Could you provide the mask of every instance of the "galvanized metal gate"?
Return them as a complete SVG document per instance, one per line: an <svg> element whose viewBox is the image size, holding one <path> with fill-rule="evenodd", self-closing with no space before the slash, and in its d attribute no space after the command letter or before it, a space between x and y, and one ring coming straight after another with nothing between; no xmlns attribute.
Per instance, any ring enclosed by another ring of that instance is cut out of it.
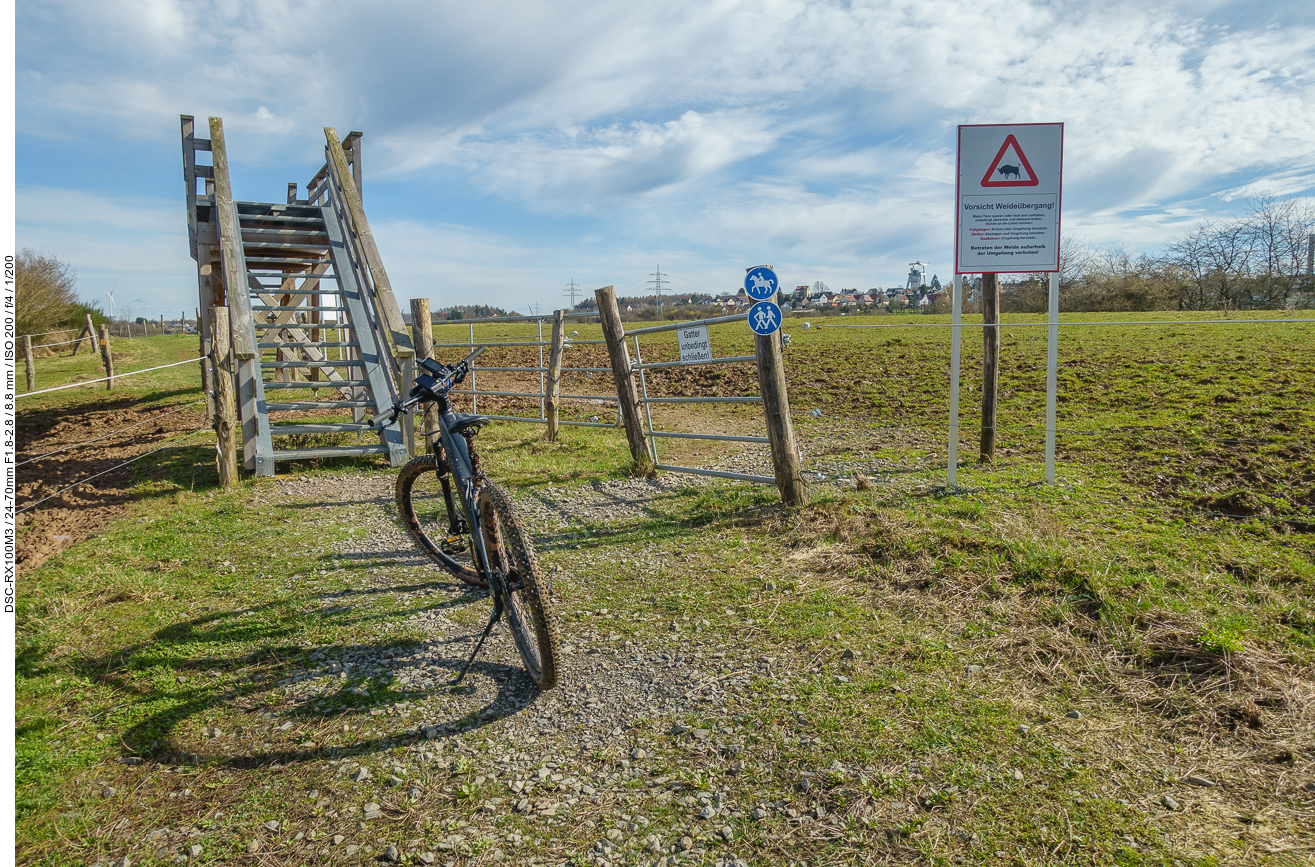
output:
<svg viewBox="0 0 1315 867"><path fill-rule="evenodd" d="M765 484L775 484L776 479L770 476L731 472L661 463L657 449L657 440L662 438L771 444L767 436L744 436L658 430L654 427L651 408L653 404L739 404L750 403L763 404L762 395L742 396L728 396L651 397L648 392L647 371L663 369L734 364L757 364L757 355L732 356L699 361L679 361L644 363L639 337L730 322L745 322L743 313L694 321L688 321L628 330L624 336L633 342L635 358L631 366L638 373L641 390L639 401L644 410L645 427L644 432L654 467L659 470L739 480Z"/></svg>

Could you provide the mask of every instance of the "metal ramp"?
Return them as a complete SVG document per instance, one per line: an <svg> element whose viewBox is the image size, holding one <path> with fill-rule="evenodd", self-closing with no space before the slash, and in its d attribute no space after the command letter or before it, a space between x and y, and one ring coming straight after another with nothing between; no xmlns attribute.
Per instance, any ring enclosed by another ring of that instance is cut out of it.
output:
<svg viewBox="0 0 1315 867"><path fill-rule="evenodd" d="M220 118L210 118L210 140L196 138L192 116L181 116L184 176L188 197L189 242L198 267L202 334L209 335L209 307L228 306L245 467L259 475L273 475L277 462L356 455L385 454L394 467L406 462L411 441L397 422L382 431L371 431L365 420L390 407L399 393L399 382L409 385L414 352L360 203L360 133L340 143L335 130L326 127L326 162L307 186L307 198L298 200L296 183L289 183L286 203L233 202ZM357 434L355 444L310 446L288 442L289 436ZM295 416L309 413L328 415L350 412L352 422L304 423ZM211 154L209 165L198 154Z"/></svg>

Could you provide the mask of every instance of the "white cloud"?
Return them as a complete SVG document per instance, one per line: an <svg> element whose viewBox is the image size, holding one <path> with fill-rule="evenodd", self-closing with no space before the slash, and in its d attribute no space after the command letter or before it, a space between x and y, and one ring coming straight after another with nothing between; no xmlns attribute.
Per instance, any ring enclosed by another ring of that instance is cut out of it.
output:
<svg viewBox="0 0 1315 867"><path fill-rule="evenodd" d="M141 294L147 305L135 311L140 315L170 314L182 310L192 311L198 302L196 269L188 251L185 209L178 202L149 198L105 197L72 190L25 186L16 190L17 244L55 255L76 267L80 296L90 303L106 306L105 292L115 292L118 298Z"/></svg>
<svg viewBox="0 0 1315 867"><path fill-rule="evenodd" d="M704 279L733 260L791 256L800 268L832 268L853 275L893 269L882 282L898 282L908 259L947 259L956 123L1065 121L1065 221L1097 240L1159 245L1200 217L1222 213L1240 196L1296 194L1310 187L1309 144L1315 137L1315 16L1304 4L1217 2L1155 4L981 0L795 0L632 3L396 0L366 4L336 0L48 0L19 7L18 130L29 143L56 139L94 158L104 140L174 142L179 112L224 116L234 170L317 159L323 125L365 130L367 176L411 186L418 200L459 187L470 201L458 214L434 213L431 224L372 211L381 245L387 245L385 226L402 233L392 250L420 274L425 256L466 268L487 285L525 285L521 264L541 255L569 270L591 256L603 270L662 256ZM101 172L98 193L135 202L132 181ZM481 256L422 250L426 231L464 251L485 250ZM162 237L147 227L117 235L148 250ZM80 244L67 228L28 225L71 244ZM84 274L102 267L86 237ZM487 229L509 212L516 228ZM46 167L39 183L51 187L58 169Z"/></svg>

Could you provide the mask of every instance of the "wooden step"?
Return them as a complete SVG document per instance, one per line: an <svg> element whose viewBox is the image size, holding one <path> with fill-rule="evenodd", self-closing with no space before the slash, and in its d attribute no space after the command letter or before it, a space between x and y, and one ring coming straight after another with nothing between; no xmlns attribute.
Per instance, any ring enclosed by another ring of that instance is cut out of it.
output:
<svg viewBox="0 0 1315 867"><path fill-rule="evenodd" d="M317 424L277 424L271 425L270 430L272 436L276 436L300 434L312 434L354 432L377 432L366 423L319 423Z"/></svg>
<svg viewBox="0 0 1315 867"><path fill-rule="evenodd" d="M302 361L298 360L290 361L261 361L262 369L322 368L345 367L366 367L366 362L362 360L336 360Z"/></svg>
<svg viewBox="0 0 1315 867"><path fill-rule="evenodd" d="M279 323L254 321L254 327L260 329L293 329L306 331L314 329L321 330L354 330L353 326L349 323L322 322L318 323L311 323L291 322Z"/></svg>
<svg viewBox="0 0 1315 867"><path fill-rule="evenodd" d="M309 226L299 227L277 227L243 226L242 231L243 236L274 236L278 237L297 236L328 238L327 230L317 229Z"/></svg>
<svg viewBox="0 0 1315 867"><path fill-rule="evenodd" d="M367 387L371 384L368 380L305 381L282 382L276 381L267 381L263 383L265 390L278 389L298 389L313 388L326 389Z"/></svg>
<svg viewBox="0 0 1315 867"><path fill-rule="evenodd" d="M348 308L336 306L332 307L326 306L293 305L287 306L261 306L253 305L252 308L253 313L263 312L284 311L327 312L342 312Z"/></svg>
<svg viewBox="0 0 1315 867"><path fill-rule="evenodd" d="M320 258L282 257L246 257L247 264L271 263L285 265L291 264L306 265L310 266L323 264L328 260Z"/></svg>
<svg viewBox="0 0 1315 867"><path fill-rule="evenodd" d="M374 408L376 404L372 401L362 400L327 400L323 401L298 401L265 403L268 412L281 411L307 411L327 410L347 408Z"/></svg>
<svg viewBox="0 0 1315 867"><path fill-rule="evenodd" d="M252 268L248 267L248 274L259 279L264 278L285 279L289 277L302 278L316 278L322 280L338 280L338 275L331 273L318 274L305 271L283 271L265 268Z"/></svg>
<svg viewBox="0 0 1315 867"><path fill-rule="evenodd" d="M330 245L326 242L308 241L303 242L291 241L286 242L244 239L244 255L251 259L270 258L278 255L278 251L283 250L303 252L307 255L313 255L316 250L328 250Z"/></svg>
<svg viewBox="0 0 1315 867"><path fill-rule="evenodd" d="M300 449L274 450L273 457L275 461L319 459L346 456L357 456L381 454L386 456L389 452L389 447L382 444L362 445Z"/></svg>
<svg viewBox="0 0 1315 867"><path fill-rule="evenodd" d="M334 347L345 348L359 348L359 344L354 341L308 341L304 342L283 343L265 342L257 343L257 348L264 349L294 349L302 347L311 347L330 348ZM308 323L307 327L314 327Z"/></svg>
<svg viewBox="0 0 1315 867"><path fill-rule="evenodd" d="M243 201L234 203L241 222L256 220L277 220L295 222L323 222L322 212L318 206L274 204Z"/></svg>

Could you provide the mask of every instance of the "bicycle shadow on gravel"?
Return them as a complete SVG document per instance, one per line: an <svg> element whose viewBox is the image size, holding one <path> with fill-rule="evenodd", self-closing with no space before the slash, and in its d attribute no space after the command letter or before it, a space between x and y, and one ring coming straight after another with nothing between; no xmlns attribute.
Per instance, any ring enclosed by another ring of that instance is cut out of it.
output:
<svg viewBox="0 0 1315 867"><path fill-rule="evenodd" d="M131 715L133 704L147 711L119 736L128 756L174 765L217 765L239 769L319 761L388 751L404 740L423 740L454 736L520 712L537 701L538 693L524 669L491 661L476 661L461 688L454 690L446 685L462 667L482 628L436 639L314 644L300 643L308 627L343 628L450 610L482 600L479 592L372 616L345 605L305 610L315 599L334 600L339 593L203 615L160 628L147 639L99 656L85 657L68 666L89 682L112 692L120 713ZM468 707L431 711L427 718L395 722L394 730L363 740L339 740L344 721L355 727L389 725L373 711L447 696ZM225 751L220 738L207 738L187 722L205 716L207 725L258 730L262 748ZM35 647L25 647L21 668L29 678L41 676L45 655ZM310 677L331 678L328 690L300 693L290 688ZM348 659L363 672L341 677L332 662ZM247 652L231 656L206 650L258 644ZM488 683L495 684L492 694L477 702L470 698L488 692ZM363 589L357 594L396 592L388 589ZM293 723L290 733L268 723ZM444 651L449 647L462 649L453 656Z"/></svg>

